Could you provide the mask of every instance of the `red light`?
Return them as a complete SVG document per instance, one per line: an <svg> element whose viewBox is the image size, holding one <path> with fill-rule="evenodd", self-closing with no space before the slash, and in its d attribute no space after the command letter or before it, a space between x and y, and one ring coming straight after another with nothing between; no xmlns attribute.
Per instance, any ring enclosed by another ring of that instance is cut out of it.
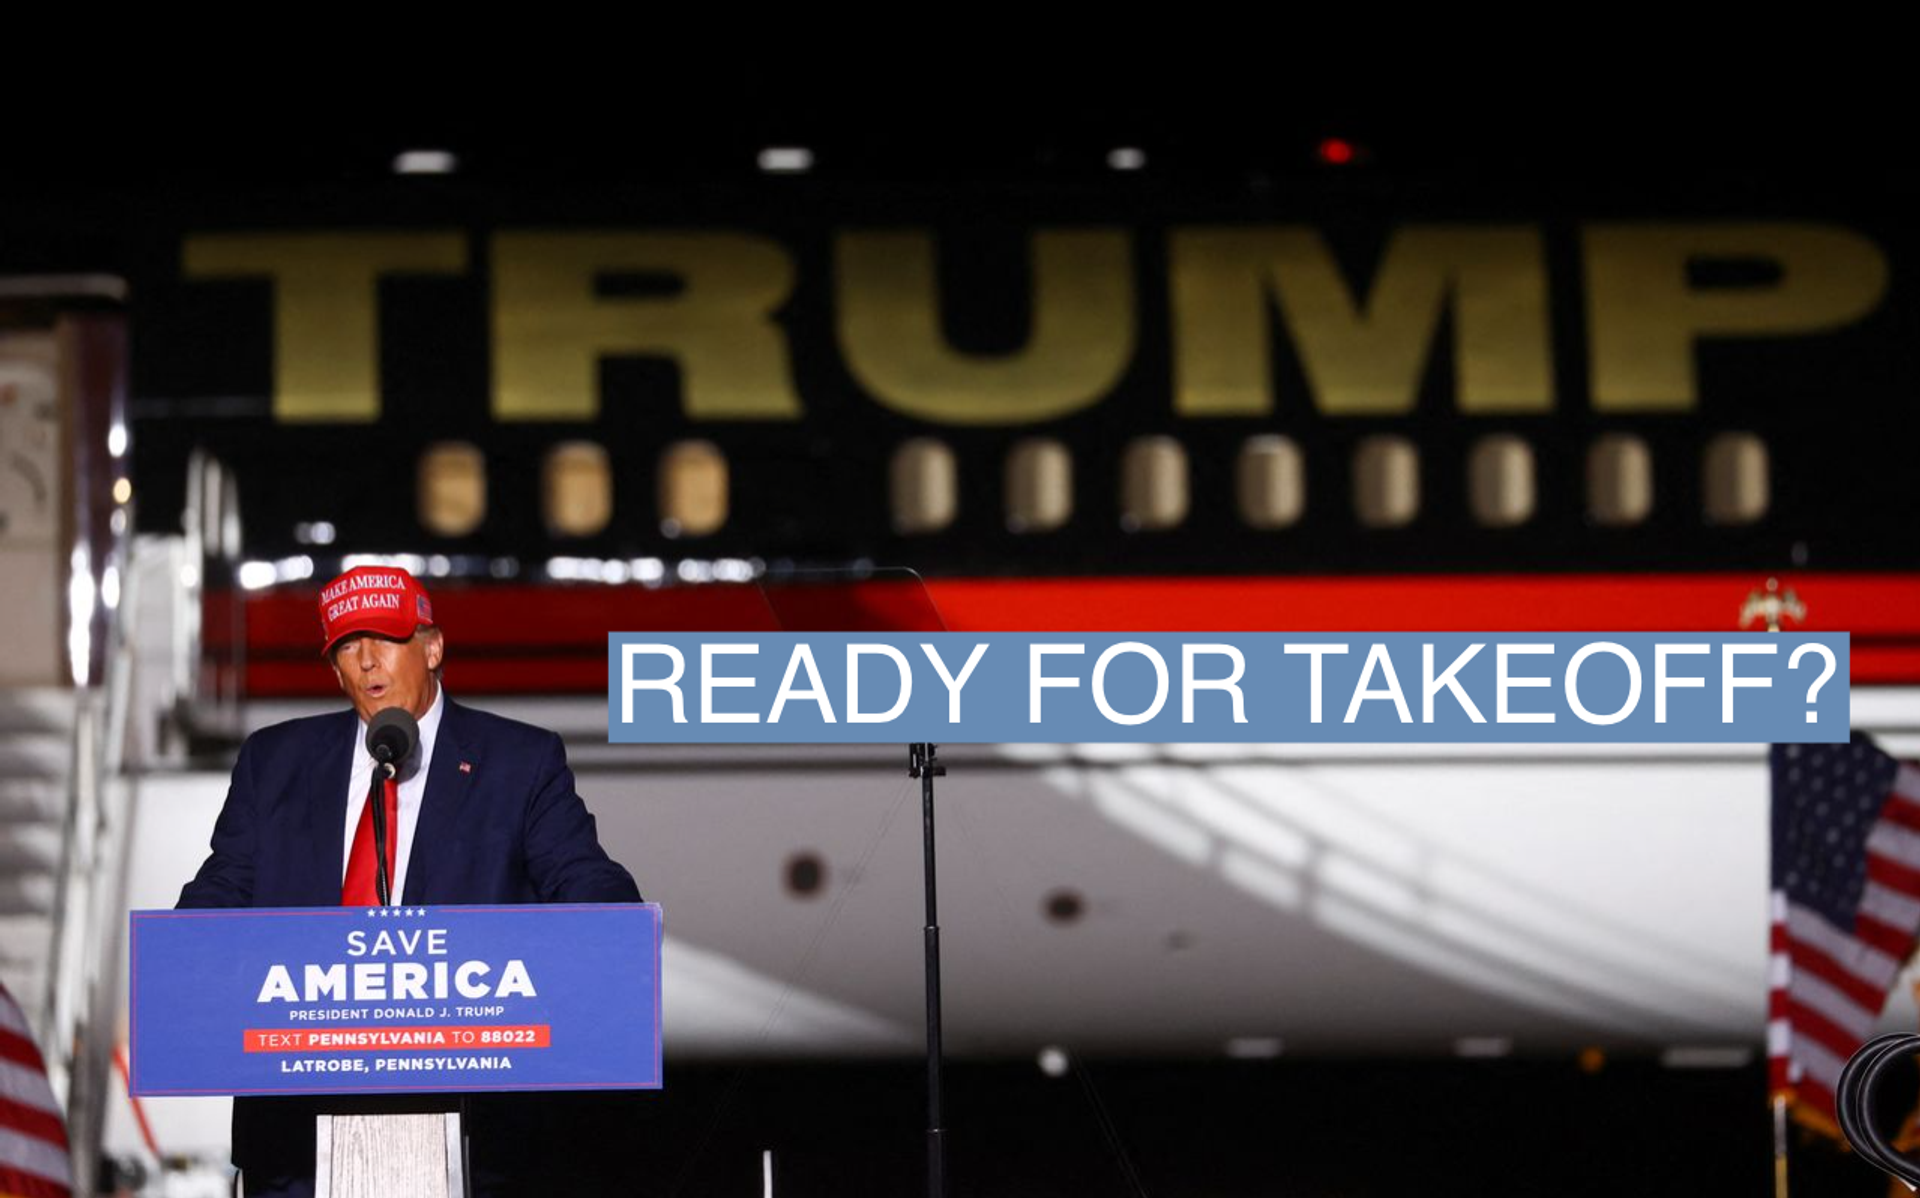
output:
<svg viewBox="0 0 1920 1198"><path fill-rule="evenodd" d="M1355 147L1348 141L1337 138L1326 138L1318 146L1318 156L1322 162L1331 165L1345 165L1351 163L1356 155Z"/></svg>

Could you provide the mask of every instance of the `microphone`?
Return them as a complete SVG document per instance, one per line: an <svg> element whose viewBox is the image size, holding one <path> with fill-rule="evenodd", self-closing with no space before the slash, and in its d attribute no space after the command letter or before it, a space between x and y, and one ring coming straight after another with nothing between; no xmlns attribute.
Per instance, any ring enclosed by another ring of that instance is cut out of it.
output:
<svg viewBox="0 0 1920 1198"><path fill-rule="evenodd" d="M369 723L365 746L377 764L368 799L372 812L372 830L374 835L376 896L382 907L391 903L391 884L387 864L387 844L390 833L386 823L383 778L396 778L399 764L413 752L419 737L418 725L410 713L401 708L395 707L378 711Z"/></svg>
<svg viewBox="0 0 1920 1198"><path fill-rule="evenodd" d="M402 708L392 707L377 712L369 724L366 740L366 748L375 761L388 768L388 774L397 773L398 766L414 751L419 739L418 724L409 712Z"/></svg>

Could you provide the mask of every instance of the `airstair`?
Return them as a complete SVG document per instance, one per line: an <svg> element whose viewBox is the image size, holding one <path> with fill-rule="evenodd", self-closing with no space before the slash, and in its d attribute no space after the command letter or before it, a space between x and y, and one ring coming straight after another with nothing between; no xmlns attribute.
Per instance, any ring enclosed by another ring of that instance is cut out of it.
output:
<svg viewBox="0 0 1920 1198"><path fill-rule="evenodd" d="M0 690L0 978L38 1030L46 1027L49 968L55 933L57 884L72 775L75 695L71 689L48 687L16 687Z"/></svg>
<svg viewBox="0 0 1920 1198"><path fill-rule="evenodd" d="M114 1051L127 795L126 756L131 658L122 608L136 600L130 553L134 538L127 413L125 289L120 280L90 276L0 278L0 448L9 469L0 473L0 977L21 1009L44 1058L54 1099L66 1109L74 1193L93 1193Z"/></svg>

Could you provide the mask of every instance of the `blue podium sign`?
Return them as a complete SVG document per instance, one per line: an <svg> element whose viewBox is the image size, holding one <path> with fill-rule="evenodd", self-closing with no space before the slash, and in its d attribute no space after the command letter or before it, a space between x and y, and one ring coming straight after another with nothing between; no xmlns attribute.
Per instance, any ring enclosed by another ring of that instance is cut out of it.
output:
<svg viewBox="0 0 1920 1198"><path fill-rule="evenodd" d="M131 1089L136 1096L656 1088L661 1085L660 980L661 913L656 903L137 911L131 915Z"/></svg>

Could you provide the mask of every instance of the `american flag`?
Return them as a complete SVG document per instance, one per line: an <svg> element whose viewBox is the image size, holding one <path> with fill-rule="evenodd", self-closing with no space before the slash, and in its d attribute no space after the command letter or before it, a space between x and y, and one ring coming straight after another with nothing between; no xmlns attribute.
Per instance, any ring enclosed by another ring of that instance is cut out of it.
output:
<svg viewBox="0 0 1920 1198"><path fill-rule="evenodd" d="M1772 925L1768 1043L1773 1091L1790 1095L1804 1120L1829 1129L1835 1125L1833 1088L1846 1061L1871 1034L1888 993L1920 934L1920 767L1892 759L1858 733L1845 745L1775 745L1772 750Z"/></svg>
<svg viewBox="0 0 1920 1198"><path fill-rule="evenodd" d="M69 1198L71 1183L68 1142L63 1120L47 1078L44 1062L32 1039L22 1012L4 986L0 986L0 1194L12 1198Z"/></svg>

